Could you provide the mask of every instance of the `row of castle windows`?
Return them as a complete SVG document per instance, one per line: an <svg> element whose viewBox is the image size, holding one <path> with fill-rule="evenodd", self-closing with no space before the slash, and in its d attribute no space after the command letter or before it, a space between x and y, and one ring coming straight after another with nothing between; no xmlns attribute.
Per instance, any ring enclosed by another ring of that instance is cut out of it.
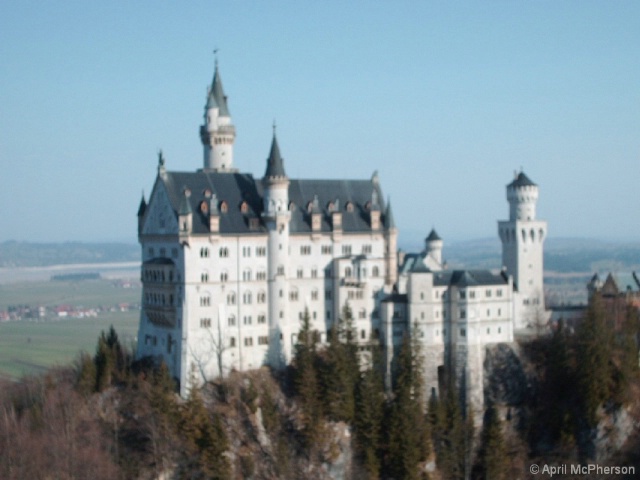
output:
<svg viewBox="0 0 640 480"><path fill-rule="evenodd" d="M268 336L257 336L257 345L269 345ZM243 342L245 347L249 347L254 346L253 337L244 337ZM232 336L229 339L229 347L234 348L236 345L236 337Z"/></svg>
<svg viewBox="0 0 640 480"><path fill-rule="evenodd" d="M537 233L537 239L536 237L536 233L534 229L530 229L527 233L527 229L521 229L520 233L522 241L525 242L529 239L533 242L537 240L540 242L542 242L544 238L544 229L539 229ZM503 235L506 243L517 241L515 229L503 229Z"/></svg>
<svg viewBox="0 0 640 480"><path fill-rule="evenodd" d="M143 271L144 281L157 282L165 282L166 278L164 270L151 270L146 267ZM169 270L168 275L168 281L172 283L174 275L172 270Z"/></svg>
<svg viewBox="0 0 640 480"><path fill-rule="evenodd" d="M260 246L255 248L255 256L260 257L266 256L266 247ZM226 247L220 247L218 253L220 258L229 258L229 249ZM210 251L208 247L202 247L200 250L200 258L210 258ZM242 247L242 256L246 258L251 257L252 247Z"/></svg>
<svg viewBox="0 0 640 480"><path fill-rule="evenodd" d="M148 257L150 258L154 258L155 256L155 248L153 247L149 247L147 251L148 253ZM178 249L176 248L172 248L171 251L171 255L174 259L178 257ZM162 257L166 257L166 248L163 247L159 249L159 256Z"/></svg>
<svg viewBox="0 0 640 480"><path fill-rule="evenodd" d="M147 305L164 306L166 305L173 306L174 302L174 298L173 294L168 294L168 303L167 298L165 294L153 293L145 293L145 302Z"/></svg>
<svg viewBox="0 0 640 480"><path fill-rule="evenodd" d="M466 317L466 313L465 309L460 309L460 318L464 319ZM442 309L442 318L447 319L448 313L446 309ZM435 318L440 318L440 310L435 310L434 313ZM496 314L497 318L502 316L501 308L498 308ZM486 313L487 318L491 317L491 310L487 308ZM420 312L420 319L423 320L425 319L425 312Z"/></svg>

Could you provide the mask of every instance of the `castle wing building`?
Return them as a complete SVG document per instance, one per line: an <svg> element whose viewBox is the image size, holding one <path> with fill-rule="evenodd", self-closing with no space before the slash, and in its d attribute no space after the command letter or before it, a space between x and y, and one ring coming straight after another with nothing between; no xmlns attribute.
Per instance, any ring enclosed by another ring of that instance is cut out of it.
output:
<svg viewBox="0 0 640 480"><path fill-rule="evenodd" d="M436 391L445 369L454 372L459 383L466 386L468 399L477 407L482 404L482 363L486 345L513 341L514 330L524 326L536 308L544 308L542 293L542 246L547 224L534 218L538 187L522 172L506 189L511 211L509 221L499 222L504 268L495 270L449 270L443 258L443 240L434 229L426 236L424 251L399 256L397 242L398 233L390 201L385 201L377 172L365 179L290 179L274 128L262 178L238 171L234 163L235 130L217 63L208 93L200 135L203 146L203 166L191 172L170 171L163 154L159 153L156 179L148 201L143 197L138 208L138 236L142 249L142 306L136 355L165 363L180 385L181 394L186 395L191 385L264 365L279 369L291 361L302 319L308 314L312 328L320 332L322 343L347 304L352 312L358 341L364 352L372 345L380 345L386 356L389 378L400 343L407 334L418 340L423 350L426 388Z"/></svg>

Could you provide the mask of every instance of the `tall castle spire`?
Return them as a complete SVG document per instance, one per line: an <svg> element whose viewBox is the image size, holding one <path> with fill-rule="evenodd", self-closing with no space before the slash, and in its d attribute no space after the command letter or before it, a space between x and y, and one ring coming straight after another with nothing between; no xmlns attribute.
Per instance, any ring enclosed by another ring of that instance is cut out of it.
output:
<svg viewBox="0 0 640 480"><path fill-rule="evenodd" d="M235 128L232 123L227 101L227 97L224 93L221 77L218 67L218 62L216 57L213 80L208 90L204 116L204 123L200 128L200 134L204 149L204 170L224 171L233 171L233 146L235 138Z"/></svg>

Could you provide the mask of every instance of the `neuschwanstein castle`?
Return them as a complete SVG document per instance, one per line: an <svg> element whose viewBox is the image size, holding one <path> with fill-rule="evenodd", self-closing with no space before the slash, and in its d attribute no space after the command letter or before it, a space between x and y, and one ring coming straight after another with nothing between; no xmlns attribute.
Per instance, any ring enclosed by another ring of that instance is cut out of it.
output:
<svg viewBox="0 0 640 480"><path fill-rule="evenodd" d="M443 242L434 230L428 234L423 252L406 254L397 251L398 232L389 201L385 201L377 173L360 180L290 179L274 132L262 179L236 170L233 155L235 132L217 64L199 133L204 149L203 168L190 172L169 171L161 153L158 160L157 175L148 203L143 197L138 212L138 235L142 250L142 307L138 339L137 357L151 356L164 361L179 382L181 394L187 394L190 382L269 365L277 369L291 360L304 311L308 311L313 328L325 334L347 303L352 309L358 340L364 347L379 342L390 365L405 333L413 334L423 346L427 388L438 388L438 375L445 365L453 368L459 380L464 376L469 401L482 405L482 365L485 345L513 341L514 331L525 328L544 313L543 286L543 246L547 223L536 219L537 186L522 172L506 187L510 218L497 224L503 247L502 268L487 270L448 270L442 260Z"/></svg>

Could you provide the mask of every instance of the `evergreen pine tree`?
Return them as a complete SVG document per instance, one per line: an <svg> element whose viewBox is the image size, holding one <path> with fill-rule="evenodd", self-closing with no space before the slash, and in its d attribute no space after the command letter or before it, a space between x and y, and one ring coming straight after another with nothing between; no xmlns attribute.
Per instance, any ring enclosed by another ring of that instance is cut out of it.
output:
<svg viewBox="0 0 640 480"><path fill-rule="evenodd" d="M93 360L89 354L85 352L81 352L78 358L76 367L77 371L76 389L83 395L88 395L94 392L96 387L96 366Z"/></svg>
<svg viewBox="0 0 640 480"><path fill-rule="evenodd" d="M437 416L438 422L437 433L438 437L436 446L437 462L439 467L447 479L461 479L465 478L467 446L468 427L465 423L460 405L460 400L455 387L455 379L449 379L445 390L444 399L440 401Z"/></svg>
<svg viewBox="0 0 640 480"><path fill-rule="evenodd" d="M294 371L294 385L295 393L303 409L303 430L307 447L314 445L319 438L321 431L322 407L318 367L318 358L317 349L319 341L319 333L311 328L309 312L305 309L300 330L298 336L298 341L295 348L295 356L293 361Z"/></svg>
<svg viewBox="0 0 640 480"><path fill-rule="evenodd" d="M112 382L115 365L115 359L112 351L107 344L107 339L104 330L99 337L94 358L96 377L95 391L99 392L110 386Z"/></svg>
<svg viewBox="0 0 640 480"><path fill-rule="evenodd" d="M480 462L484 480L506 480L508 465L506 454L507 453L506 446L502 430L502 424L495 406L490 406L485 415L482 433L480 455Z"/></svg>
<svg viewBox="0 0 640 480"><path fill-rule="evenodd" d="M573 444L575 420L574 416L575 394L577 389L574 375L575 368L572 361L573 356L569 339L562 319L554 331L549 342L545 363L545 379L543 385L543 396L541 406L544 412L540 417L545 430L550 433L552 440L559 440L564 444Z"/></svg>
<svg viewBox="0 0 640 480"><path fill-rule="evenodd" d="M393 391L393 399L390 406L387 437L388 461L387 467L389 475L394 478L413 479L419 478L419 462L425 460L429 452L428 443L428 430L422 398L422 391L419 364L415 350L410 339L407 335L403 341L398 357L397 376Z"/></svg>
<svg viewBox="0 0 640 480"><path fill-rule="evenodd" d="M186 446L186 457L185 467L187 471L183 472L183 477L194 478L203 478L220 480L229 478L231 473L228 461L224 454L228 448L228 441L220 420L219 416L208 411L197 388L193 388L187 400L180 410L180 419L179 424L180 432Z"/></svg>
<svg viewBox="0 0 640 480"><path fill-rule="evenodd" d="M579 394L577 398L581 399L583 416L588 426L595 427L598 422L597 410L602 403L609 398L611 392L612 372L610 361L612 354L612 338L611 329L606 323L604 307L599 294L593 294L585 317L578 327L576 334L577 340L576 352L577 356L577 378Z"/></svg>
<svg viewBox="0 0 640 480"><path fill-rule="evenodd" d="M343 314L336 324L332 326L329 332L329 341L324 356L322 381L324 394L324 400L328 416L332 419L338 421L352 422L355 414L355 390L359 375L359 366L357 350L353 330L353 320L351 310L347 303L343 310Z"/></svg>
<svg viewBox="0 0 640 480"><path fill-rule="evenodd" d="M356 391L356 411L354 421L356 444L356 448L362 464L370 479L379 478L382 434L382 423L384 416L384 382L379 366L378 355L374 352L372 365L360 375Z"/></svg>

